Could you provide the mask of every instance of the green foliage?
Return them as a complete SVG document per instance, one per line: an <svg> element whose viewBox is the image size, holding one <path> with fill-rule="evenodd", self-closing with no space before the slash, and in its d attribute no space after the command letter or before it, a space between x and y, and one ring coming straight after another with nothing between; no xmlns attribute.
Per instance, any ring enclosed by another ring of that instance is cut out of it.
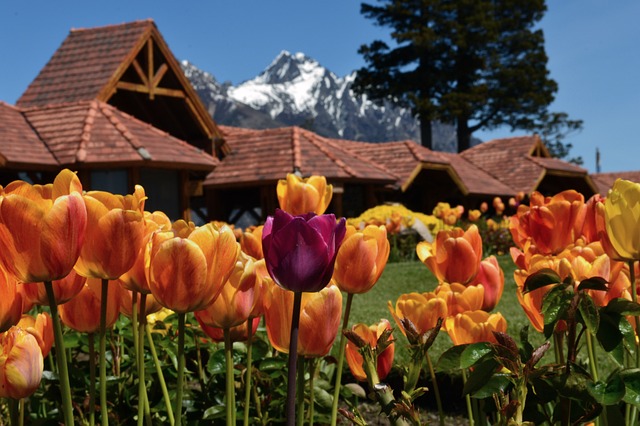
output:
<svg viewBox="0 0 640 426"><path fill-rule="evenodd" d="M421 121L423 145L431 148L431 120L456 123L459 152L469 147L471 134L478 129L491 129L505 125L515 129L530 129L545 116L557 90L557 83L549 77L543 32L536 27L546 11L545 0L512 1L470 0L441 1L437 0L380 0L381 5L362 4L361 13L379 25L390 28L394 46L378 40L362 46L360 51L368 65L359 70L354 89L376 100L388 100L410 108Z"/></svg>

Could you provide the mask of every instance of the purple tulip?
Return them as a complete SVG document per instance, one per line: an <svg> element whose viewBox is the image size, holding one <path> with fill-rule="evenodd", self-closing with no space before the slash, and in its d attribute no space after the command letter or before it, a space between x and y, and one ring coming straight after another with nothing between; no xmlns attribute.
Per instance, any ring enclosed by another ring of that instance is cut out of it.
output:
<svg viewBox="0 0 640 426"><path fill-rule="evenodd" d="M266 265L269 273L276 283L285 289L296 292L317 292L324 288L330 280L333 274L335 259L339 248L343 240L346 230L344 217L337 222L333 214L318 215L311 213L303 215L293 216L282 210L276 209L275 215L268 217L263 229L262 244Z"/></svg>

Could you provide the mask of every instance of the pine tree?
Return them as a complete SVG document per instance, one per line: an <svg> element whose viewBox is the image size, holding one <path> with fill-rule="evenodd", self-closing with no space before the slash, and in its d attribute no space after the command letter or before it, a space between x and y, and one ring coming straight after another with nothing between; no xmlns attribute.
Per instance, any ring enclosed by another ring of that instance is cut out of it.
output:
<svg viewBox="0 0 640 426"><path fill-rule="evenodd" d="M547 111L557 90L557 84L549 76L542 30L535 28L546 10L545 0L379 0L380 6L361 4L361 13L378 25L392 28L391 37L396 45L392 48L380 39L360 47L360 52L368 65L359 70L354 87L357 92L366 94L372 99L378 101L385 99L410 107L421 123L422 144L431 148L431 120L456 124L459 151L469 148L472 132L481 129L489 130L508 125L512 129L531 129Z"/></svg>

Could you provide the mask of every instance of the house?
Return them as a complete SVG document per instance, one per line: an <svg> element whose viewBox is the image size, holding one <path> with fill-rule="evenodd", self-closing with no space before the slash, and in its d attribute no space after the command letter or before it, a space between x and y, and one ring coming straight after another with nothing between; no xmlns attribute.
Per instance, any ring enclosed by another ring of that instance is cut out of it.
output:
<svg viewBox="0 0 640 426"><path fill-rule="evenodd" d="M231 222L255 223L264 220L277 206L275 186L288 173L325 175L334 188L334 196L329 209L338 215L356 216L366 209L384 202L399 202L416 211L430 212L439 200L474 208L496 196L507 197L536 190L549 195L573 187L588 197L600 189L585 169L551 157L537 136L503 139L483 143L460 154L432 151L412 141L372 143L330 139L298 127L257 130L218 126L205 109L152 20L144 20L105 27L72 30L14 106L0 102L0 185L18 178L36 182L49 182L62 167L76 170L85 188L106 190L117 193L130 193L137 182L144 185L148 198L146 210L164 210L172 219L187 218L200 222L215 219Z"/></svg>
<svg viewBox="0 0 640 426"><path fill-rule="evenodd" d="M161 209L174 218L188 218L204 204L201 182L219 162L216 155L224 150L221 134L183 73L153 21L146 20L95 28L72 30L62 44L19 99L16 106L1 105L3 117L12 117L0 123L0 166L4 184L8 178L25 177L35 182L51 180L51 174L64 167L76 170L85 188L107 190L118 193L131 192L135 183L141 183L149 195L147 210ZM26 133L30 150L23 149L21 140Z"/></svg>

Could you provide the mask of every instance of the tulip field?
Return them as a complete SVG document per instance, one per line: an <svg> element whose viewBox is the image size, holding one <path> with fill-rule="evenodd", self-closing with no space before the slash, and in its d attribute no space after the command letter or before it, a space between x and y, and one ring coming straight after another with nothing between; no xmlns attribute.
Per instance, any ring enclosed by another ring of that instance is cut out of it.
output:
<svg viewBox="0 0 640 426"><path fill-rule="evenodd" d="M324 177L288 175L274 189L280 205L261 225L242 230L218 221L199 226L183 220L171 221L163 212L145 212L145 190L139 184L129 196L84 190L75 173L63 169L51 184L35 185L18 180L0 188L0 425L210 425L306 425L367 424L420 425L428 421L444 425L452 413L465 417L470 425L559 424L636 424L640 418L640 305L637 296L640 250L640 184L618 179L607 196L586 198L572 189L548 197L536 192L516 196L506 204L498 197L470 210L440 202L430 214L413 212L399 205L380 205L353 219L325 213L334 192Z"/></svg>

